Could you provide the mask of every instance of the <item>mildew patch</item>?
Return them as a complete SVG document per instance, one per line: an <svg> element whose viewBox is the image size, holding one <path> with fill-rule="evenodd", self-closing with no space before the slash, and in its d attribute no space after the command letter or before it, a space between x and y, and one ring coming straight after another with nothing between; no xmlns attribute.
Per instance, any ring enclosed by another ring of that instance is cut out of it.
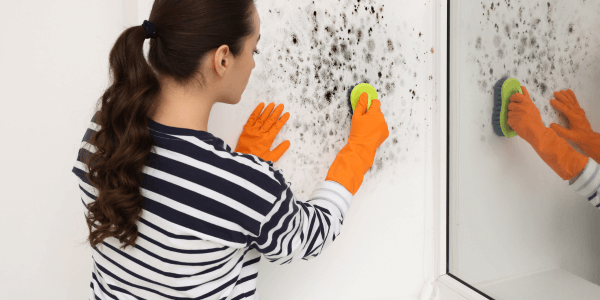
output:
<svg viewBox="0 0 600 300"><path fill-rule="evenodd" d="M418 83L430 80L430 74L420 75L421 66L428 64L431 45L423 42L427 31L399 25L401 21L390 8L399 6L396 1L353 0L337 1L295 1L296 6L291 6L288 2L272 0L257 4L261 20L261 40L257 47L262 53L255 56L256 66L248 85L247 98L268 102L283 103L291 118L275 140L275 144L287 139L291 141L291 146L277 166L286 172L286 180L294 182L294 191L307 197L318 180L323 180L338 151L345 145L350 131L351 111L347 101L347 90L353 85L363 82L372 84L377 90L390 134L389 138L379 147L373 166L365 177L365 183L369 177L377 176L384 170L393 170L408 159L408 153L415 142L423 138L418 136L421 122L412 115L417 103L431 92L427 87ZM263 87L266 91L260 92L257 87Z"/></svg>
<svg viewBox="0 0 600 300"><path fill-rule="evenodd" d="M506 0L491 2L481 2L479 18L475 17L470 24L467 61L477 66L478 71L471 75L481 93L487 94L480 99L485 109L481 110L481 140L485 141L485 136L492 134L491 120L493 87L496 81L505 76L517 78L528 90L541 115L546 127L552 123L567 124L566 117L549 105L555 91L571 88L575 90L582 66L590 65L591 57L590 38L597 34L595 30L586 29L585 22L574 14L572 6L577 6L578 10L597 9L584 1L525 1Z"/></svg>

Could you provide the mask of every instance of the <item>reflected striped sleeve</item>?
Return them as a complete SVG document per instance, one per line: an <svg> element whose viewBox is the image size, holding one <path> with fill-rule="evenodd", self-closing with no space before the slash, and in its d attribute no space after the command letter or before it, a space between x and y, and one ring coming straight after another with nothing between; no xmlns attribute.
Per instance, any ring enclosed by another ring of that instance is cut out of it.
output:
<svg viewBox="0 0 600 300"><path fill-rule="evenodd" d="M579 194L587 199L587 201L595 207L600 209L600 199L599 195L600 189L600 167L597 162L590 158L589 157L588 162L576 180L570 184L570 187Z"/></svg>

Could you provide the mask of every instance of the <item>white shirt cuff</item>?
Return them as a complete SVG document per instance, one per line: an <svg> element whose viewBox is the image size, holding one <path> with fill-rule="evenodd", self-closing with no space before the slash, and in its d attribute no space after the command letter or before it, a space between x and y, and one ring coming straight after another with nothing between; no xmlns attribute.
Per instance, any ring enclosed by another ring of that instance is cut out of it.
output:
<svg viewBox="0 0 600 300"><path fill-rule="evenodd" d="M341 213L343 218L349 209L353 196L345 187L338 183L334 181L321 181L316 185L315 189L311 194L309 198L311 200L315 200L319 199L326 200L337 206Z"/></svg>

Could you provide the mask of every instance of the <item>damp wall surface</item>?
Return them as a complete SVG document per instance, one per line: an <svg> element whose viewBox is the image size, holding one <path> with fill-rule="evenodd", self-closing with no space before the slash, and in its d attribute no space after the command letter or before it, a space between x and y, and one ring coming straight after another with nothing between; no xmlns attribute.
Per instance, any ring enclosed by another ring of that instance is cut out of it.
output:
<svg viewBox="0 0 600 300"><path fill-rule="evenodd" d="M451 125L456 135L457 154L451 155L451 177L456 178L456 184L452 186L456 201L452 203L451 217L451 250L450 271L462 279L477 285L552 268L560 268L600 285L600 236L596 233L600 225L600 212L577 194L543 162L529 144L519 137L507 138L496 136L491 127L494 83L502 77L514 77L526 86L546 125L553 123L568 127L567 118L549 104L556 90L573 89L595 132L600 130L599 81L600 54L598 50L600 39L598 34L600 3L596 1L507 1L490 2L470 1L453 1L453 17L458 17L458 28L452 30L452 40L457 59L451 62L452 74L458 77L457 91Z"/></svg>
<svg viewBox="0 0 600 300"><path fill-rule="evenodd" d="M261 53L255 56L256 65L240 102L236 105L216 104L211 113L208 130L234 147L249 115L260 102L281 104L292 115L275 140L274 146L287 139L291 142L290 148L275 165L284 174L298 200L307 200L315 185L326 177L327 171L337 153L346 143L350 130L351 115L346 100L346 91L353 83L368 82L376 88L389 129L390 136L379 148L372 169L368 171L345 219L340 237L317 258L282 266L261 260L257 291L262 299L369 299L418 297L429 270L424 268L425 256L432 251L431 247L425 249L425 173L424 158L427 152L424 134L429 122L426 117L431 106L433 90L432 1L349 1L345 0L305 1L257 0L256 4L261 18L261 39L257 47ZM152 1L140 1L140 23L149 15Z"/></svg>

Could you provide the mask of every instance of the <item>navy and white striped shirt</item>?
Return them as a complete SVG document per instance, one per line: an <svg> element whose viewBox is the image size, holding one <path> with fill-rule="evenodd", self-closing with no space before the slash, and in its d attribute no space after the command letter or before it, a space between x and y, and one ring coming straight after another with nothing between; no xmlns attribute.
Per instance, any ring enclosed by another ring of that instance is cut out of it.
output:
<svg viewBox="0 0 600 300"><path fill-rule="evenodd" d="M594 206L600 209L600 165L596 161L591 158L588 158L588 162L585 167L580 173L578 178L570 184L571 187L574 191L583 196Z"/></svg>
<svg viewBox="0 0 600 300"><path fill-rule="evenodd" d="M166 126L150 120L148 126L155 142L150 161L144 168L141 189L144 202L141 218L137 223L139 234L134 248L118 249L121 245L116 237L107 238L93 250L93 268L89 299L214 299L218 300L257 299L256 282L261 254L270 261L282 264L301 259L309 259L318 255L340 234L343 219L351 203L352 194L340 184L332 181L320 181L306 203L297 199L290 188L291 183L286 183L281 170L274 170L272 162L266 162L256 156L234 152L224 141L207 132ZM82 162L95 148L86 142L100 126L92 121L84 137L73 172L77 175L84 206L94 200L97 192L86 180L87 166Z"/></svg>

